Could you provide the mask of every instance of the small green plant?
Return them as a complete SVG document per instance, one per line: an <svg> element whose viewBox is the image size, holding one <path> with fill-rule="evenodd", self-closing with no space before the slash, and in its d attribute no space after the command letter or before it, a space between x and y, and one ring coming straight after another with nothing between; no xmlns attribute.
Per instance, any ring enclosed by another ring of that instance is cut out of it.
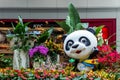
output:
<svg viewBox="0 0 120 80"><path fill-rule="evenodd" d="M8 57L7 56L6 58L4 54L0 54L0 68L11 67L12 67L12 58Z"/></svg>

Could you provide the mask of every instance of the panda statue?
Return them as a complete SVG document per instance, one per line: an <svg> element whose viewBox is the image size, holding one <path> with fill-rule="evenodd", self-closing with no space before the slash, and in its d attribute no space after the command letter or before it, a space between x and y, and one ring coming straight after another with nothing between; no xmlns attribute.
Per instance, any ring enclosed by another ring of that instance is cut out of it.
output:
<svg viewBox="0 0 120 80"><path fill-rule="evenodd" d="M93 53L97 46L97 39L95 35L94 36L94 31L90 29L86 30L88 29L84 30L78 30L73 32L66 36L66 37L64 41L64 50L67 55L68 56L77 60L81 60L77 63L77 66L76 66L79 71L84 71L82 70L87 71L88 71L94 68L94 65L84 62L84 61L88 59L91 54Z"/></svg>

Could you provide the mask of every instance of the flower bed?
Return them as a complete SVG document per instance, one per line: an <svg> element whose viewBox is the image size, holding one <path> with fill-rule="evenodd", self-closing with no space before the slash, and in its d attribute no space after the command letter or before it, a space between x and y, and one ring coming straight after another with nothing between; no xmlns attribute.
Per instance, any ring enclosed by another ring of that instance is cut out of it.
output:
<svg viewBox="0 0 120 80"><path fill-rule="evenodd" d="M5 69L0 69L0 79L5 80L12 80L10 79L15 80L36 80L34 79L39 80L43 79L50 80L72 80L70 79L77 80L118 80L118 77L120 80L120 75L118 73L114 73L108 72L107 71L103 69L94 71L84 72L85 71L81 72L75 72L68 69L60 69L62 70L53 69L49 70L40 68L41 69L28 69L14 70L10 68L3 68Z"/></svg>

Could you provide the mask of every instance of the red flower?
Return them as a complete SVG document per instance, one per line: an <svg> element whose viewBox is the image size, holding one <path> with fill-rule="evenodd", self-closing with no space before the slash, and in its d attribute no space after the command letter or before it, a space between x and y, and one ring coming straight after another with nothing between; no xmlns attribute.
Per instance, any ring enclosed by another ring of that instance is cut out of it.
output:
<svg viewBox="0 0 120 80"><path fill-rule="evenodd" d="M103 27L102 30L102 35L103 39L108 39L108 28L107 27Z"/></svg>

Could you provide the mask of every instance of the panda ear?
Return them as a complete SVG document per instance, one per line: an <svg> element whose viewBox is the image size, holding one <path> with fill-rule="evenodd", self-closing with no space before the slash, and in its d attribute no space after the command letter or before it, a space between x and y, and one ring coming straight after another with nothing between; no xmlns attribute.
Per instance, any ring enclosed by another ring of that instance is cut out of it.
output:
<svg viewBox="0 0 120 80"><path fill-rule="evenodd" d="M92 53L91 53L89 57L90 59L95 58L96 58L98 53L99 53L99 51L97 47L93 47Z"/></svg>
<svg viewBox="0 0 120 80"><path fill-rule="evenodd" d="M90 27L85 30L87 30L94 34L95 36L95 30L91 27Z"/></svg>
<svg viewBox="0 0 120 80"><path fill-rule="evenodd" d="M64 34L62 38L63 42L64 42L65 38L69 35L68 34Z"/></svg>
<svg viewBox="0 0 120 80"><path fill-rule="evenodd" d="M93 53L98 53L99 51L97 47L93 47Z"/></svg>

